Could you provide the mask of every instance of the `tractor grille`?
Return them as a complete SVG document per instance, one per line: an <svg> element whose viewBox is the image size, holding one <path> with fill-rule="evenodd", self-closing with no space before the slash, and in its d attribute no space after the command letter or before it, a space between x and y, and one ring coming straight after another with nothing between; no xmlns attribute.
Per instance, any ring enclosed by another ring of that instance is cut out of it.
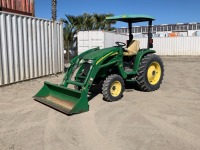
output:
<svg viewBox="0 0 200 150"><path fill-rule="evenodd" d="M90 63L85 63L83 64L84 66L84 75L87 75L90 69L91 65Z"/></svg>

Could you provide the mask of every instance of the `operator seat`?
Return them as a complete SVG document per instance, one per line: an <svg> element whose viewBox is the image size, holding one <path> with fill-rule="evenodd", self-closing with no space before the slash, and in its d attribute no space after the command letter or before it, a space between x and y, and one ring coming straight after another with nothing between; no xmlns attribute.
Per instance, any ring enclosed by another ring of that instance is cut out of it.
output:
<svg viewBox="0 0 200 150"><path fill-rule="evenodd" d="M132 40L129 45L127 49L128 50L124 52L123 55L126 56L131 56L136 55L138 51L140 48L139 46L140 42L141 41L136 40Z"/></svg>

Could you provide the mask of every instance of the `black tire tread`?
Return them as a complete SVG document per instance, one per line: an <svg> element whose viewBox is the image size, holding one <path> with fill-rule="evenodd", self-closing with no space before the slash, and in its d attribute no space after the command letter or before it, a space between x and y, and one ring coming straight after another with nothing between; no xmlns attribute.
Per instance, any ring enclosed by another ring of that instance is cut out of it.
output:
<svg viewBox="0 0 200 150"><path fill-rule="evenodd" d="M137 76L136 77L136 81L137 79L138 86L140 89L141 90L147 92L154 91L158 89L159 89L160 85L162 82L164 74L164 68L163 63L159 56L158 56L154 54L148 54L144 56L141 61L140 64ZM148 67L148 63L155 61L159 62L160 65L162 70L160 81L154 86L149 85L146 78L146 74Z"/></svg>
<svg viewBox="0 0 200 150"><path fill-rule="evenodd" d="M103 99L106 101L110 102L119 100L122 96L124 89L124 82L121 76L120 76L116 74L112 74L108 76L104 81L102 88ZM114 79L119 79L117 80L121 81L122 86L122 90L121 94L117 97L112 97L110 93L110 86L113 80Z"/></svg>

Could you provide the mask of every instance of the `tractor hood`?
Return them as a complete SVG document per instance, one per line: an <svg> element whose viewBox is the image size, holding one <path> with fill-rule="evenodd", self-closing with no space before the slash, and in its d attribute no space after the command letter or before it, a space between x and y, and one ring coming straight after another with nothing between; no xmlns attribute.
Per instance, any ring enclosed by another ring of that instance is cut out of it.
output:
<svg viewBox="0 0 200 150"><path fill-rule="evenodd" d="M100 59L104 60L102 59L108 57L111 55L112 55L122 49L121 48L121 47L114 46L114 47L107 48L101 49L94 51L91 52L85 55L84 56L82 59L87 60L91 60L96 61L94 60L98 61Z"/></svg>

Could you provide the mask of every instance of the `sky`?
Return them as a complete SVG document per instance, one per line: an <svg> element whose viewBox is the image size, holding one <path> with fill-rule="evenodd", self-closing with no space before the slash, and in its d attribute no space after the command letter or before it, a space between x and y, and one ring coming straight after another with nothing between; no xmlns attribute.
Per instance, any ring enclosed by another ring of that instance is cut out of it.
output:
<svg viewBox="0 0 200 150"><path fill-rule="evenodd" d="M195 22L200 22L200 0L162 0L106 0L57 0L57 19L66 18L65 14L69 15L73 15L75 16L80 15L86 12L91 14L96 13L111 13L115 15L132 14L140 14L149 15L155 17L156 19L153 24L155 25L164 24L188 23ZM35 16L39 18L51 19L51 0L35 0ZM128 26L124 23L117 23L114 27L125 27Z"/></svg>

